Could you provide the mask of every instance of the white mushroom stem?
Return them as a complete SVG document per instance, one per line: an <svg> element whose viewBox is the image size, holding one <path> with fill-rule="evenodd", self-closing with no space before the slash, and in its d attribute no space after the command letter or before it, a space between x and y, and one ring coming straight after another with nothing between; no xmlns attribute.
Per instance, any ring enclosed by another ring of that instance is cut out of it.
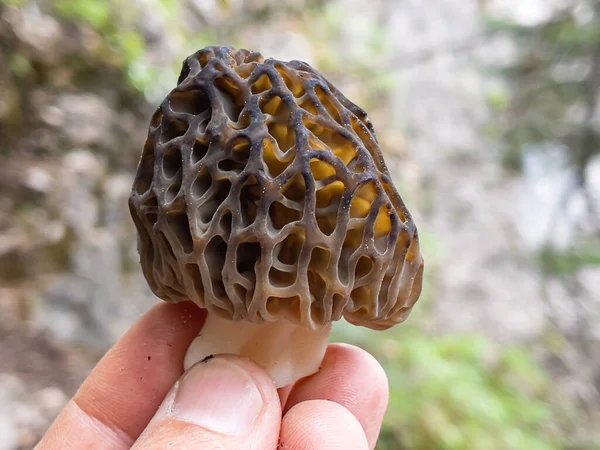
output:
<svg viewBox="0 0 600 450"><path fill-rule="evenodd" d="M332 324L328 324L322 329L317 331L296 325L284 319L256 324L243 321L231 321L209 314L200 334L194 339L187 352L184 363L185 371L197 362L211 355L224 354L233 354L248 358L266 370L273 380L277 388L283 387L318 371L325 353Z"/></svg>

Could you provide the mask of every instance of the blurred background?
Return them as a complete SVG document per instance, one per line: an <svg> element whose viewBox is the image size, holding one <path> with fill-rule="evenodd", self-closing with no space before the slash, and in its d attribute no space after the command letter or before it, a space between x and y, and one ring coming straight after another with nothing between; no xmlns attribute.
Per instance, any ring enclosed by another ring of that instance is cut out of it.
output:
<svg viewBox="0 0 600 450"><path fill-rule="evenodd" d="M201 47L218 44L253 49L283 60L301 59L316 67L371 116L399 190L419 226L426 266L425 292L406 323L389 332L374 332L338 323L333 338L357 344L374 353L388 371L392 392L379 449L600 449L600 0L369 0L270 0L0 0L0 450L30 449L99 358L123 331L155 302L139 270L135 233L125 204L153 110L175 84L182 59Z"/></svg>

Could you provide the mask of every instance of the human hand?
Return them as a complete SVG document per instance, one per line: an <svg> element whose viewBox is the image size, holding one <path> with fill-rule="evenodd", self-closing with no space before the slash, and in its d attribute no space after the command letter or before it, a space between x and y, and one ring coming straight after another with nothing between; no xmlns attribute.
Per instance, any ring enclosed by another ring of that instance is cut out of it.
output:
<svg viewBox="0 0 600 450"><path fill-rule="evenodd" d="M374 448L388 400L388 387L386 375L375 359L363 350L349 345L333 344L329 346L319 372L294 384L278 391L263 370L248 360L234 356L218 356L197 364L183 375L183 359L188 346L201 329L206 313L190 302L175 305L164 303L156 306L138 321L103 358L39 443L36 450L73 449L222 449L229 450L258 449L262 450L339 449L349 450Z"/></svg>

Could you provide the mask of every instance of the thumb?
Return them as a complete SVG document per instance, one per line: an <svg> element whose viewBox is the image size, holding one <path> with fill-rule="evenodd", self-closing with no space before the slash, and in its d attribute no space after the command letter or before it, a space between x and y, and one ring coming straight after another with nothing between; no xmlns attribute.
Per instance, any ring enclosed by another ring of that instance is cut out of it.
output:
<svg viewBox="0 0 600 450"><path fill-rule="evenodd" d="M281 408L278 394L272 381L265 372L249 360L228 355L207 359L194 365L177 381L144 431L132 448L157 449L171 448L186 449L263 449L276 448L281 420Z"/></svg>

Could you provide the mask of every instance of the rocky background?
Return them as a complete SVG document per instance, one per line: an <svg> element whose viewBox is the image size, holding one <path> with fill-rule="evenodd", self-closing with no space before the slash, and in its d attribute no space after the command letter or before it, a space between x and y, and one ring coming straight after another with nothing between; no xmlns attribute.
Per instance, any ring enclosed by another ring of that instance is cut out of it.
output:
<svg viewBox="0 0 600 450"><path fill-rule="evenodd" d="M600 448L600 101L600 3L596 0L427 0L350 0L79 0L0 0L0 450L30 449L99 358L130 324L155 302L139 270L135 237L126 202L152 111L175 83L181 59L198 48L218 44L255 49L280 59L303 59L325 73L347 96L370 112L398 187L418 223L428 269L424 295L407 324L382 334L339 324L334 337L367 347L382 361L390 377L392 396L380 449L583 449Z"/></svg>

